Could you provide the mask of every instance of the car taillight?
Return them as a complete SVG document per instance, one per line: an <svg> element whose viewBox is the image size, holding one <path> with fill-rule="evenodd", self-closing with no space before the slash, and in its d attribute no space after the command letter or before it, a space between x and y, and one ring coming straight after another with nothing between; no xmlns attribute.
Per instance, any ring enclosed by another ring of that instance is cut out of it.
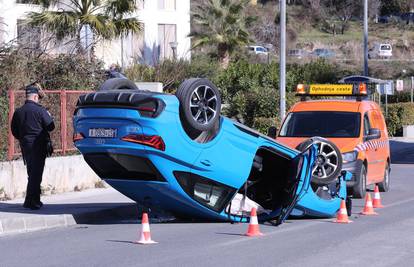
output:
<svg viewBox="0 0 414 267"><path fill-rule="evenodd" d="M84 139L84 137L82 133L74 133L73 136L73 142L76 142L80 140Z"/></svg>
<svg viewBox="0 0 414 267"><path fill-rule="evenodd" d="M149 146L162 151L165 151L165 144L163 140L160 136L153 135L151 136L134 134L130 134L121 138L121 140L128 142L130 142L144 145Z"/></svg>
<svg viewBox="0 0 414 267"><path fill-rule="evenodd" d="M138 103L137 109L141 116L145 117L149 117L153 118L157 116L158 104L156 101L150 100L152 101L143 102L139 104Z"/></svg>

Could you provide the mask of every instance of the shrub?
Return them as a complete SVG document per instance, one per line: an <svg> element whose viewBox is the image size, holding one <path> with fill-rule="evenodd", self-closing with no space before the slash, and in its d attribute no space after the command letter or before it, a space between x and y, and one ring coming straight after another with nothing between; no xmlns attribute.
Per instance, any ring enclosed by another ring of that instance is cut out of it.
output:
<svg viewBox="0 0 414 267"><path fill-rule="evenodd" d="M387 101L389 104L393 103L406 102L410 102L411 100L411 92L397 92L393 95L388 95L387 97ZM385 103L385 95L381 95L381 102L384 103Z"/></svg>
<svg viewBox="0 0 414 267"><path fill-rule="evenodd" d="M18 50L12 51L0 60L0 68L3 70L0 73L0 87L3 92L10 88L15 89L19 89L26 85L35 81L39 81L44 87L51 90L58 89L83 90L96 88L101 84L104 79L105 75L102 62L95 60L88 62L84 57L75 55L60 55L53 58L45 56L39 57L35 57L23 53Z"/></svg>
<svg viewBox="0 0 414 267"><path fill-rule="evenodd" d="M414 103L397 103L395 104L388 104L388 115L386 116L386 120L388 131L391 136L402 136L403 130L403 126L410 125L414 125Z"/></svg>
<svg viewBox="0 0 414 267"><path fill-rule="evenodd" d="M193 77L199 77L208 78L214 81L218 68L218 64L212 61L200 58L200 60L194 60L190 62L183 60L174 61L170 60L163 61L154 66L142 65L136 64L129 67L125 70L125 73L128 78L134 81L151 82L159 82L163 83L164 91L169 92L174 92L185 79Z"/></svg>

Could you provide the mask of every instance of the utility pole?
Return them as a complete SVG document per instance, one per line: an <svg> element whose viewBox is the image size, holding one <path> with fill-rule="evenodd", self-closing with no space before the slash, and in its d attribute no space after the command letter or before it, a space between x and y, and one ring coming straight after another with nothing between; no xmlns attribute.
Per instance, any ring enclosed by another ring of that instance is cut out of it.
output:
<svg viewBox="0 0 414 267"><path fill-rule="evenodd" d="M364 2L364 76L368 76L369 72L368 74L368 0L363 0Z"/></svg>
<svg viewBox="0 0 414 267"><path fill-rule="evenodd" d="M122 33L120 38L121 46L121 70L124 71L124 36Z"/></svg>
<svg viewBox="0 0 414 267"><path fill-rule="evenodd" d="M282 122L285 116L286 106L286 0L280 0L280 85L279 83L280 91L280 118L281 122Z"/></svg>

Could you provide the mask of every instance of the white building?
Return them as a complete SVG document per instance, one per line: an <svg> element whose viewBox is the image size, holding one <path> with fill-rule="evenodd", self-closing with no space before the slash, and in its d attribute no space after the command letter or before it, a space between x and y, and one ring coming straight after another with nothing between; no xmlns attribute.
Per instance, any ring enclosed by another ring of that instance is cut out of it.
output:
<svg viewBox="0 0 414 267"><path fill-rule="evenodd" d="M137 0L138 10L132 17L137 16L143 25L143 30L142 34L136 35L131 34L121 39L110 41L101 42L96 45L95 50L96 57L103 59L107 65L114 63L125 66L135 62L152 64L166 58L173 58L174 54L179 58L190 59L190 39L188 36L190 32L190 0ZM41 7L34 5L24 4L25 0L0 0L0 43L17 39L21 42L29 42L35 47L40 45L42 38L46 35L37 29L30 29L30 34L27 34L28 29L22 25L24 21L26 14L31 11L40 11ZM48 53L59 53L66 50L61 47L53 47ZM23 38L23 32L27 33Z"/></svg>

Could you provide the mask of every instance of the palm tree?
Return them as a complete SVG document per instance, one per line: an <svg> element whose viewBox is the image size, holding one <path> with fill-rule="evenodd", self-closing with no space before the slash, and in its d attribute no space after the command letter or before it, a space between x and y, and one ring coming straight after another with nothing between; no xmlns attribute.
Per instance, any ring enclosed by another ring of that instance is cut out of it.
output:
<svg viewBox="0 0 414 267"><path fill-rule="evenodd" d="M217 55L220 63L223 68L227 67L229 63L231 54L238 48L245 46L250 42L249 33L247 29L255 19L255 18L246 14L246 9L250 1L248 0L206 0L203 4L197 5L192 15L192 18L195 28L189 36L193 38L193 48L204 46L215 46L217 50Z"/></svg>
<svg viewBox="0 0 414 267"><path fill-rule="evenodd" d="M137 9L135 0L30 0L29 3L41 5L44 9L40 12L32 12L28 14L28 24L31 26L39 26L55 36L57 40L62 40L67 37L77 40L77 48L81 50L81 31L84 26L88 26L96 38L101 38L105 40L110 40L124 35L128 33L139 33L142 29L141 23L134 17L124 18L130 15Z"/></svg>

